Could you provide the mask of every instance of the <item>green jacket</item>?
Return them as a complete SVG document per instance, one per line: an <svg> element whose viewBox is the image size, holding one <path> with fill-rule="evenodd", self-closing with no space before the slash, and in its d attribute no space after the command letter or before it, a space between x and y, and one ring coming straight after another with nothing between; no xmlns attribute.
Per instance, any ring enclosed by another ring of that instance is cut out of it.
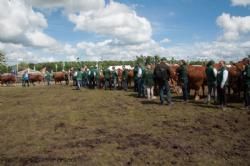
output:
<svg viewBox="0 0 250 166"><path fill-rule="evenodd" d="M137 64L134 68L134 72L133 70L134 74L134 79L137 80L138 79L137 75L138 71L138 67Z"/></svg>
<svg viewBox="0 0 250 166"><path fill-rule="evenodd" d="M123 80L127 80L128 76L128 72L125 68L125 70L123 70L122 74L122 78Z"/></svg>
<svg viewBox="0 0 250 166"><path fill-rule="evenodd" d="M250 65L247 65L245 68L244 72L243 70L243 79L244 85L245 85L250 88Z"/></svg>
<svg viewBox="0 0 250 166"><path fill-rule="evenodd" d="M188 81L187 66L185 65L181 65L177 72L178 72L179 80L182 82Z"/></svg>
<svg viewBox="0 0 250 166"><path fill-rule="evenodd" d="M146 69L145 71L144 69L144 81L145 85L150 87L154 85L154 77L153 70Z"/></svg>
<svg viewBox="0 0 250 166"><path fill-rule="evenodd" d="M107 79L105 80L110 79L110 74L111 74L109 69L105 69L107 70L104 70L104 78Z"/></svg>
<svg viewBox="0 0 250 166"><path fill-rule="evenodd" d="M46 72L45 77L46 80L49 81L51 80L52 75L48 72Z"/></svg>
<svg viewBox="0 0 250 166"><path fill-rule="evenodd" d="M111 72L112 79L117 79L118 76L115 70Z"/></svg>
<svg viewBox="0 0 250 166"><path fill-rule="evenodd" d="M216 76L215 75L213 66L208 66L206 69L206 71L207 81L209 85L214 84L216 81Z"/></svg>
<svg viewBox="0 0 250 166"><path fill-rule="evenodd" d="M88 75L87 71L83 71L82 74L82 79L87 79L87 75Z"/></svg>
<svg viewBox="0 0 250 166"><path fill-rule="evenodd" d="M82 80L82 72L81 71L77 71L76 81L77 80L79 81Z"/></svg>

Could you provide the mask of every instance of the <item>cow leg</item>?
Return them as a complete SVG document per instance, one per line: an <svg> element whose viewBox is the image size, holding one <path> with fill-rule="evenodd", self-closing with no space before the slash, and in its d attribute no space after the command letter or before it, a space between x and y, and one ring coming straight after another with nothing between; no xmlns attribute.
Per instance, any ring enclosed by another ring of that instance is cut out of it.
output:
<svg viewBox="0 0 250 166"><path fill-rule="evenodd" d="M205 87L206 86L202 85L203 97L205 97Z"/></svg>
<svg viewBox="0 0 250 166"><path fill-rule="evenodd" d="M200 90L195 90L195 101L199 101L200 100L199 91Z"/></svg>

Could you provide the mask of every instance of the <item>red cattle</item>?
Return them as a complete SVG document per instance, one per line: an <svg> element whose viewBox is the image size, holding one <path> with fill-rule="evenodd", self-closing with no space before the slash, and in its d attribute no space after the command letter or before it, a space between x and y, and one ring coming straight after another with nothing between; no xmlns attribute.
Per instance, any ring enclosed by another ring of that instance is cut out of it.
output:
<svg viewBox="0 0 250 166"><path fill-rule="evenodd" d="M228 84L229 86L229 95L230 93L230 89L232 89L234 94L238 93L240 96L240 93L243 89L243 82L242 73L245 67L245 65L243 61L240 61L238 62L231 65L233 66L229 67L228 66L229 76Z"/></svg>
<svg viewBox="0 0 250 166"><path fill-rule="evenodd" d="M134 70L133 69L129 69L128 72L128 85L131 89L132 85L132 82L134 82Z"/></svg>
<svg viewBox="0 0 250 166"><path fill-rule="evenodd" d="M12 84L16 83L16 76L10 73L6 73L1 75L0 76L1 85L5 84L8 85L12 83Z"/></svg>
<svg viewBox="0 0 250 166"><path fill-rule="evenodd" d="M204 94L204 86L206 83L206 76L205 69L207 69L203 66L201 66L189 65L188 68L188 76L189 84L189 88L195 90L195 100L199 100L200 98L199 93L201 86L203 90L203 96Z"/></svg>
<svg viewBox="0 0 250 166"><path fill-rule="evenodd" d="M34 86L35 84L33 83L38 82L39 82L39 85L41 81L44 81L44 76L42 74L38 73L30 73L29 76L29 80Z"/></svg>
<svg viewBox="0 0 250 166"><path fill-rule="evenodd" d="M57 82L62 83L60 82L65 81L66 85L70 84L69 83L69 74L66 72L55 72L54 74L53 72L53 77L56 85Z"/></svg>

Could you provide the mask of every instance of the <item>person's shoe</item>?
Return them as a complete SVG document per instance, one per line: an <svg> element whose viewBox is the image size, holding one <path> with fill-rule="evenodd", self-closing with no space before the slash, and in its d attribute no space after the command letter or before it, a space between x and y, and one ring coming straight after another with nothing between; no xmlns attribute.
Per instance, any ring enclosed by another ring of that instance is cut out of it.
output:
<svg viewBox="0 0 250 166"><path fill-rule="evenodd" d="M226 111L226 107L225 106L221 106L221 109L224 111Z"/></svg>
<svg viewBox="0 0 250 166"><path fill-rule="evenodd" d="M173 102L169 102L168 105L169 106L173 106L174 103Z"/></svg>

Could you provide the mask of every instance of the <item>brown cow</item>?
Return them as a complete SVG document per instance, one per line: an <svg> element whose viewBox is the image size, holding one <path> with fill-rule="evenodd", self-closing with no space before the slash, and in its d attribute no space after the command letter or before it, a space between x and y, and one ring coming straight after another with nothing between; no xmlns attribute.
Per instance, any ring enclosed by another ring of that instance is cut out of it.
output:
<svg viewBox="0 0 250 166"><path fill-rule="evenodd" d="M205 69L207 69L203 66L201 66L189 65L188 68L188 77L189 85L189 89L191 89L195 90L195 99L196 101L200 99L199 93L201 86L203 90L203 96L204 94L204 86L206 82L206 76Z"/></svg>
<svg viewBox="0 0 250 166"><path fill-rule="evenodd" d="M134 80L134 70L133 69L129 69L128 72L128 87L131 88L132 87L132 83Z"/></svg>
<svg viewBox="0 0 250 166"><path fill-rule="evenodd" d="M245 67L245 65L244 60L242 61L240 61L236 63L232 64L232 66L228 68L229 76L228 84L229 86L229 95L230 93L230 89L232 89L234 94L238 93L238 94L240 97L240 93L243 89L243 80L242 73Z"/></svg>
<svg viewBox="0 0 250 166"><path fill-rule="evenodd" d="M2 87L4 83L5 84L7 85L7 86L12 83L12 84L16 83L16 76L10 73L6 73L1 75L0 76L0 80Z"/></svg>
<svg viewBox="0 0 250 166"><path fill-rule="evenodd" d="M35 84L35 82L39 82L39 85L41 81L44 81L44 76L40 75L42 74L36 73L30 73L29 76L29 82L31 82L34 86Z"/></svg>
<svg viewBox="0 0 250 166"><path fill-rule="evenodd" d="M69 74L66 72L55 72L53 73L53 77L56 85L57 81L58 82L62 84L62 81L65 81L66 85L69 85Z"/></svg>

